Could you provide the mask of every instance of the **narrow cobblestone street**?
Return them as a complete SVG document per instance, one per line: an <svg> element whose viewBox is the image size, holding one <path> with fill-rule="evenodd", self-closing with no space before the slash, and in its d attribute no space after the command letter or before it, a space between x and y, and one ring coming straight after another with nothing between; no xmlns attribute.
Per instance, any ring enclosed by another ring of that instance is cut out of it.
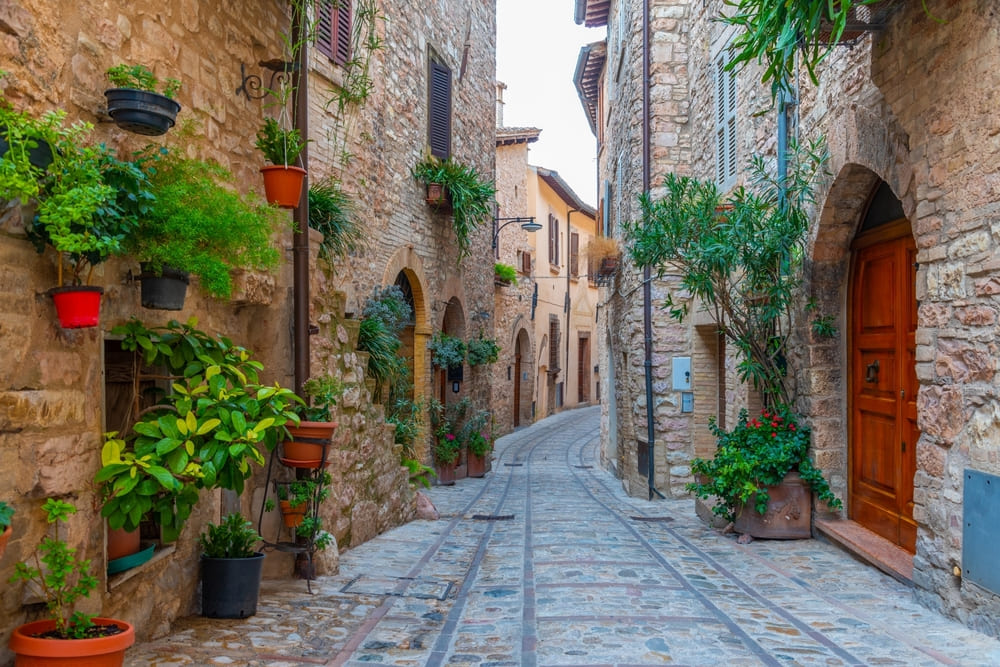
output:
<svg viewBox="0 0 1000 667"><path fill-rule="evenodd" d="M908 588L823 541L757 541L740 546L733 535L719 535L696 518L691 499L648 502L628 498L598 462L598 408L565 412L498 440L491 473L484 479L459 480L454 487L434 487L429 493L442 516L438 522L415 521L341 555L341 574L314 582L312 596L301 581L265 581L257 616L241 622L183 618L170 637L131 648L125 662L131 666L228 665L266 666L391 664L396 665L1000 665L1000 643L916 604Z"/></svg>

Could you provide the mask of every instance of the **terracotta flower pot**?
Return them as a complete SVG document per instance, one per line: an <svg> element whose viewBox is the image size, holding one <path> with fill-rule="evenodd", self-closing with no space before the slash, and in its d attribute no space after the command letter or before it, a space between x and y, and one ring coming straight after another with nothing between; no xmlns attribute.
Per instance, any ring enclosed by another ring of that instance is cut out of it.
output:
<svg viewBox="0 0 1000 667"><path fill-rule="evenodd" d="M481 478L484 477L486 470L486 455L477 455L469 451L467 459L467 473L469 477Z"/></svg>
<svg viewBox="0 0 1000 667"><path fill-rule="evenodd" d="M302 421L298 427L292 426L287 427L293 439L282 442L283 453L282 462L292 467L315 468L326 462L325 454L329 453L330 445L330 440L337 426L336 422L316 422Z"/></svg>
<svg viewBox="0 0 1000 667"><path fill-rule="evenodd" d="M307 503L304 502L297 505L292 505L288 500L279 500L279 505L283 520L284 525L290 528L294 528L300 525L304 519Z"/></svg>
<svg viewBox="0 0 1000 667"><path fill-rule="evenodd" d="M734 528L736 532L748 534L756 538L769 539L806 539L811 537L811 525L812 491L806 482L801 479L798 472L792 471L787 474L780 485L767 487L769 498L767 510L763 515L757 512L754 507L757 496L752 496L747 504L738 508Z"/></svg>
<svg viewBox="0 0 1000 667"><path fill-rule="evenodd" d="M124 653L135 641L134 629L132 625L120 620L107 618L95 617L92 621L98 625L116 625L125 630L121 633L109 636L86 639L53 639L33 636L51 631L55 626L54 620L43 620L25 624L15 628L8 645L11 650L16 654L15 667L121 667L124 663Z"/></svg>
<svg viewBox="0 0 1000 667"><path fill-rule="evenodd" d="M301 197L303 182L306 175L306 170L296 166L271 165L260 168L264 179L265 195L267 201L284 208L297 208Z"/></svg>
<svg viewBox="0 0 1000 667"><path fill-rule="evenodd" d="M100 307L100 301L103 291L103 287L81 286L51 288L49 292L53 299L61 328L81 328L97 326L99 321Z"/></svg>
<svg viewBox="0 0 1000 667"><path fill-rule="evenodd" d="M0 532L0 559L2 557L10 538L12 534L12 526L7 526L1 534Z"/></svg>
<svg viewBox="0 0 1000 667"><path fill-rule="evenodd" d="M450 486L455 484L456 466L456 462L449 463L438 463L438 484L441 485Z"/></svg>
<svg viewBox="0 0 1000 667"><path fill-rule="evenodd" d="M141 546L140 535L140 531L137 529L133 531L127 531L123 529L112 529L109 527L107 533L107 560L112 561L138 552Z"/></svg>
<svg viewBox="0 0 1000 667"><path fill-rule="evenodd" d="M439 211L446 212L451 210L451 202L446 188L443 184L437 183L428 183L426 187L426 202Z"/></svg>

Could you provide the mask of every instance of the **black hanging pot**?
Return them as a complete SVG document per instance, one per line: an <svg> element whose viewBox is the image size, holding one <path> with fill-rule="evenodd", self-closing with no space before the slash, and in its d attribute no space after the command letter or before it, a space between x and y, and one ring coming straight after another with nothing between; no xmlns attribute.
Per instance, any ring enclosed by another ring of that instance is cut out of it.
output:
<svg viewBox="0 0 1000 667"><path fill-rule="evenodd" d="M256 613L262 574L264 555L261 551L249 558L210 558L202 555L202 616L213 618L246 618Z"/></svg>
<svg viewBox="0 0 1000 667"><path fill-rule="evenodd" d="M48 142L35 138L36 145L28 151L29 164L43 171L53 162L53 155L52 150ZM7 128L0 125L0 157L2 157L8 152L10 145L7 139Z"/></svg>
<svg viewBox="0 0 1000 667"><path fill-rule="evenodd" d="M189 278L189 273L165 266L160 273L152 272L147 265L142 264L142 273L138 276L141 283L141 302L143 307L152 309L171 310L179 310L183 309Z"/></svg>
<svg viewBox="0 0 1000 667"><path fill-rule="evenodd" d="M118 127L134 133L150 136L158 136L163 134L175 124L176 115L180 110L180 104L173 100L157 93L127 88L114 88L104 91L108 102L108 112Z"/></svg>

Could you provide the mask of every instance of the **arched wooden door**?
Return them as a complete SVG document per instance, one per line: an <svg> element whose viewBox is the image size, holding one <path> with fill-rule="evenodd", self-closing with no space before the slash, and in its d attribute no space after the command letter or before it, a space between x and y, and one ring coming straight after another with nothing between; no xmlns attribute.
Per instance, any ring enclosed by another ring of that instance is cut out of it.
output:
<svg viewBox="0 0 1000 667"><path fill-rule="evenodd" d="M913 482L916 466L915 448L919 433L916 422L915 335L918 309L915 296L916 250L908 220L900 219L859 234L854 243L854 257L851 281L850 418L850 516L860 524L911 552L915 551L916 525L913 519Z"/></svg>

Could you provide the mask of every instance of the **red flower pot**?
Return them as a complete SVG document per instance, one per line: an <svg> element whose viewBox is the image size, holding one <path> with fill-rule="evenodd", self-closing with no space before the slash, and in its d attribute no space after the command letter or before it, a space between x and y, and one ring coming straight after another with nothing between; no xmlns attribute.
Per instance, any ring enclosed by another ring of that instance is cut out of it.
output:
<svg viewBox="0 0 1000 667"><path fill-rule="evenodd" d="M293 439L284 441L282 445L283 451L282 462L291 467L316 468L325 463L325 454L329 452L330 446L330 440L337 425L335 422L318 422L302 421L299 426L289 426L288 430Z"/></svg>
<svg viewBox="0 0 1000 667"><path fill-rule="evenodd" d="M300 525L304 519L307 503L304 502L297 505L291 505L289 501L285 500L279 500L280 512L281 510L284 525L290 528L294 528Z"/></svg>
<svg viewBox="0 0 1000 667"><path fill-rule="evenodd" d="M123 529L112 529L109 527L107 533L107 560L110 561L137 553L141 547L140 532L138 529L131 531L127 531Z"/></svg>
<svg viewBox="0 0 1000 667"><path fill-rule="evenodd" d="M32 636L51 631L55 626L54 620L43 620L25 624L15 628L9 642L9 648L16 654L15 667L121 667L124 663L124 651L135 643L135 635L133 626L123 621L115 619L95 617L92 621L98 625L116 625L125 630L121 633L109 636L86 639L55 639Z"/></svg>
<svg viewBox="0 0 1000 667"><path fill-rule="evenodd" d="M272 203L285 208L296 208L300 202L303 182L307 172L298 166L272 165L263 167L260 170L264 178L265 196L268 202Z"/></svg>
<svg viewBox="0 0 1000 667"><path fill-rule="evenodd" d="M83 286L52 288L49 292L53 299L61 327L66 328L81 328L97 326L99 321L100 307L100 299L103 292L103 287Z"/></svg>

